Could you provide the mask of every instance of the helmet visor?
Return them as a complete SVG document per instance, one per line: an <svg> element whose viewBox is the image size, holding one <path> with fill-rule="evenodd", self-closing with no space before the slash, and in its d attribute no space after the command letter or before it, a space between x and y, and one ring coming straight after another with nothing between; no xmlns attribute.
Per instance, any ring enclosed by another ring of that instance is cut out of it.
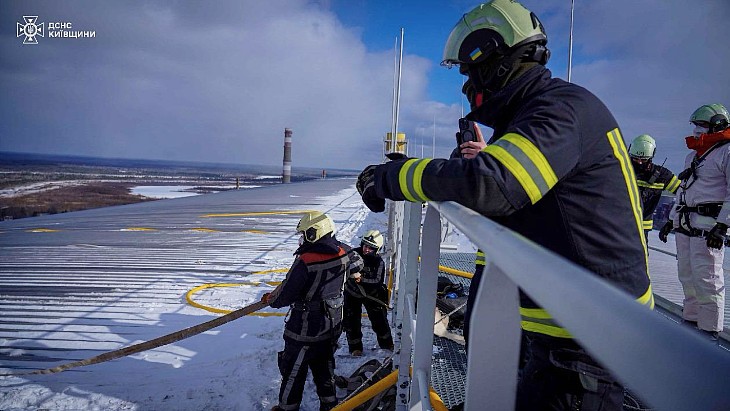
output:
<svg viewBox="0 0 730 411"><path fill-rule="evenodd" d="M472 29L466 20L464 15L455 26L448 38L444 49L443 58L441 65L450 68L455 65L458 65L462 63L468 63L459 60L459 51L464 40L472 31Z"/></svg>

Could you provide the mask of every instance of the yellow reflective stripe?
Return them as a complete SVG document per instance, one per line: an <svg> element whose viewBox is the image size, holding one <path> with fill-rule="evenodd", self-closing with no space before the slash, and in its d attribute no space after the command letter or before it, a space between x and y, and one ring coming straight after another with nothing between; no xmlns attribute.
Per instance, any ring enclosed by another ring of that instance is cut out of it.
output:
<svg viewBox="0 0 730 411"><path fill-rule="evenodd" d="M644 230L651 230L653 227L653 220L645 220L642 222Z"/></svg>
<svg viewBox="0 0 730 411"><path fill-rule="evenodd" d="M521 326L523 330L547 335L559 338L573 338L573 336L566 330L562 328L528 321L521 321Z"/></svg>
<svg viewBox="0 0 730 411"><path fill-rule="evenodd" d="M475 260L475 264L478 265L485 265L486 261L485 255L481 250L477 250Z"/></svg>
<svg viewBox="0 0 730 411"><path fill-rule="evenodd" d="M665 190L666 190L672 193L675 193L679 186L680 186L681 182L677 177L673 175L672 178L669 183L668 182L665 188Z"/></svg>
<svg viewBox="0 0 730 411"><path fill-rule="evenodd" d="M399 172L399 185L402 192L407 201L416 202L416 200L410 192L408 188L408 180L407 175L410 168L418 159L412 159L405 162L401 168Z"/></svg>
<svg viewBox="0 0 730 411"><path fill-rule="evenodd" d="M528 139L516 133L509 133L501 138L511 142L520 148L535 165L550 189L558 182L557 177L549 163L540 150Z"/></svg>
<svg viewBox="0 0 730 411"><path fill-rule="evenodd" d="M653 189L664 190L665 188L665 184L661 183L657 183L651 184L642 180L637 180L637 185L640 187L648 188Z"/></svg>
<svg viewBox="0 0 730 411"><path fill-rule="evenodd" d="M640 240L644 250L645 267L647 276L649 272L648 265L648 253L646 241L642 225L642 210L634 171L627 154L626 148L618 128L615 128L607 133L608 140L618 161L625 180L626 186L634 215L636 227L639 234Z"/></svg>
<svg viewBox="0 0 730 411"><path fill-rule="evenodd" d="M652 289L650 284L646 292L640 297L636 299L637 302L650 308L650 309L654 309L654 299Z"/></svg>
<svg viewBox="0 0 730 411"><path fill-rule="evenodd" d="M522 329L528 331L544 334L560 338L574 338L566 329L561 327L555 322L550 314L546 310L539 308L526 308L520 307L519 311L522 317L521 324ZM640 297L636 299L637 302L654 310L654 299L651 285L649 285L646 292Z"/></svg>
<svg viewBox="0 0 730 411"><path fill-rule="evenodd" d="M532 204L535 204L542 196L537 186L523 166L509 153L504 148L494 145L487 145L482 151L491 155L501 163L512 173L528 196Z"/></svg>
<svg viewBox="0 0 730 411"><path fill-rule="evenodd" d="M419 161L415 169L413 177L413 188L419 198L419 200L425 202L430 200L425 196L422 187L422 182L423 172L428 163L432 160L430 159L424 159Z"/></svg>
<svg viewBox="0 0 730 411"><path fill-rule="evenodd" d="M520 313L522 317L521 326L523 330L544 334L560 338L572 338L572 335L565 329L561 327L553 320L551 315L546 310L539 308L526 308L520 307Z"/></svg>

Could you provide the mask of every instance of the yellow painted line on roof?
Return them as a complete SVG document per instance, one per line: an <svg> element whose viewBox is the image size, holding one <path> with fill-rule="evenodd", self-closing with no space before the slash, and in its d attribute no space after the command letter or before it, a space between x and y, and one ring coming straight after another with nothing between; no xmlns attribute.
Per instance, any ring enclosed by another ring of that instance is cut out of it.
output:
<svg viewBox="0 0 730 411"><path fill-rule="evenodd" d="M145 227L129 227L127 228L121 230L123 231L157 231L157 229Z"/></svg>
<svg viewBox="0 0 730 411"><path fill-rule="evenodd" d="M245 217L250 216L273 215L298 214L304 214L311 213L317 210L283 210L281 211L252 212L236 213L219 213L205 214L200 216L201 218L224 217Z"/></svg>
<svg viewBox="0 0 730 411"><path fill-rule="evenodd" d="M208 228L198 227L197 228L193 228L191 229L192 231L205 232L221 232L218 230Z"/></svg>
<svg viewBox="0 0 730 411"><path fill-rule="evenodd" d="M251 274L260 275L272 273L287 272L289 271L289 268L282 268L280 269L273 269L255 272L254 272Z"/></svg>
<svg viewBox="0 0 730 411"><path fill-rule="evenodd" d="M56 232L61 231L56 229L40 228L35 228L33 229L29 229L25 231L28 232L37 233L46 232Z"/></svg>
<svg viewBox="0 0 730 411"><path fill-rule="evenodd" d="M262 230L250 229L246 229L248 230L241 230L241 232L245 232L259 234L266 234L270 233Z"/></svg>
<svg viewBox="0 0 730 411"><path fill-rule="evenodd" d="M242 283L228 283L206 284L195 287L186 293L186 299L189 304L195 307L211 312L225 314L231 313L234 310L223 309L204 305L196 302L192 299L192 295L196 292L207 288L245 286L246 285L257 286L262 284L277 285L282 282L244 282ZM255 312L248 315L262 316L264 317L275 316L286 316L286 313L282 312Z"/></svg>

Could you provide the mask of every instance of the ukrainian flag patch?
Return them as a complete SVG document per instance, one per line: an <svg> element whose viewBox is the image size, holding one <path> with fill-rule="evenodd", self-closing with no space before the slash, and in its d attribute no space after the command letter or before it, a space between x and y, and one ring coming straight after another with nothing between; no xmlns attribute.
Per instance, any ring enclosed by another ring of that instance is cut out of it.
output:
<svg viewBox="0 0 730 411"><path fill-rule="evenodd" d="M478 48L476 49L470 53L470 57L472 61L476 60L478 58L482 55L482 53L481 49Z"/></svg>

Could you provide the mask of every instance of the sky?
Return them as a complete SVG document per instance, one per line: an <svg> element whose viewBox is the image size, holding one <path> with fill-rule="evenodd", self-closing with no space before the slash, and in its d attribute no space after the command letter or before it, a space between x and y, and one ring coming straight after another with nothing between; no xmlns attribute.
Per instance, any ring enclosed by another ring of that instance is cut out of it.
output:
<svg viewBox="0 0 730 411"><path fill-rule="evenodd" d="M404 28L404 48L398 129L408 137L411 155L445 157L450 153L463 105L460 74L439 66L446 37L462 14L478 3L459 0L431 1L298 0L189 2L183 1L30 1L8 0L0 2L0 151L273 165L282 163L284 127L293 129L293 166L356 169L381 161L383 138L391 128L396 40ZM606 103L620 124L627 143L639 134L650 133L659 143L655 160L679 172L687 152L683 137L691 133L688 116L703 103L720 103L730 106L730 48L726 47L726 23L730 18L730 4L725 0L576 0L571 81L591 90ZM524 4L540 17L546 29L552 56L548 66L556 77L567 78L570 0L524 0ZM46 37L36 37L38 44L23 44L24 36L17 37L17 23L35 14L46 27ZM95 38L49 38L50 23L71 23L71 31L95 31Z"/></svg>

